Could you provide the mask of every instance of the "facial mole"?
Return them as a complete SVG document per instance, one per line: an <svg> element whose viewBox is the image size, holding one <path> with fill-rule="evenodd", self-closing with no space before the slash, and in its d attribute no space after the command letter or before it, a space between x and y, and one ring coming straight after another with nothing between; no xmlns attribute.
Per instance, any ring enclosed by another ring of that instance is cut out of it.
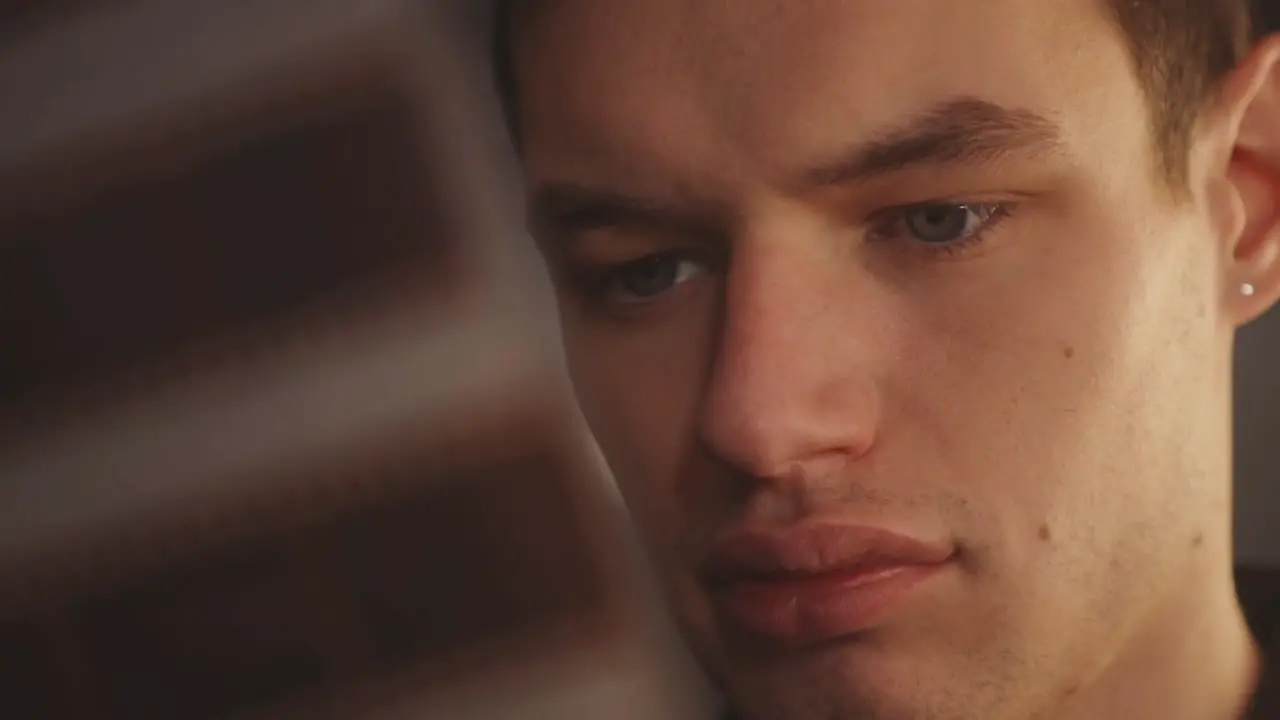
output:
<svg viewBox="0 0 1280 720"><path fill-rule="evenodd" d="M1198 533L1193 537L1192 544L1193 547L1200 547L1204 541L1204 537L1203 533Z"/></svg>
<svg viewBox="0 0 1280 720"><path fill-rule="evenodd" d="M1072 347L1066 347L1063 352L1065 358L1069 360L1075 357L1075 349Z"/></svg>
<svg viewBox="0 0 1280 720"><path fill-rule="evenodd" d="M1051 538L1051 532L1050 527L1046 524L1042 524L1039 529L1038 534L1041 540L1045 541L1049 541Z"/></svg>

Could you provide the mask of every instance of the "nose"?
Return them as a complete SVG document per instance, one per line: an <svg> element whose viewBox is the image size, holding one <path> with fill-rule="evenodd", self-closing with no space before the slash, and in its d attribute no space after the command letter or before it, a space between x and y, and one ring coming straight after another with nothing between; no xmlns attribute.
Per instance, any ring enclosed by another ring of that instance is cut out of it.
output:
<svg viewBox="0 0 1280 720"><path fill-rule="evenodd" d="M725 287L719 337L700 414L700 433L705 444L722 459L749 475L763 479L822 477L866 455L874 445L879 415L874 356L875 303L864 287L860 291L856 268L779 242L774 246L738 247Z"/></svg>

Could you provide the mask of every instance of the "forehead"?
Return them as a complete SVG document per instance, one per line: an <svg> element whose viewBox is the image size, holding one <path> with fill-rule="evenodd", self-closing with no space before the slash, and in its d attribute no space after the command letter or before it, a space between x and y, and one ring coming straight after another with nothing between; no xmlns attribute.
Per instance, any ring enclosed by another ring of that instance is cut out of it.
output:
<svg viewBox="0 0 1280 720"><path fill-rule="evenodd" d="M1098 0L1031 2L1024 0L742 0L711 2L704 0L557 0L541 8L518 35L516 51L521 98L521 126L530 173L634 182L639 178L679 176L694 184L715 177L755 177L784 172L787 166L871 136L952 96L968 96L1050 117L1060 125L1066 146L1144 141L1145 112L1124 44Z"/></svg>

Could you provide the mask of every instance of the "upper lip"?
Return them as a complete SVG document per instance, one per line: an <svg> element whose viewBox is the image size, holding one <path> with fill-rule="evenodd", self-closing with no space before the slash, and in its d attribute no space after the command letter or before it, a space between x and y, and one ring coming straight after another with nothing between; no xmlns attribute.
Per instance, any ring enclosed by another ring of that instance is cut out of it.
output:
<svg viewBox="0 0 1280 720"><path fill-rule="evenodd" d="M728 533L715 543L701 568L704 580L714 585L726 585L739 582L781 580L832 573L941 563L950 559L954 549L947 544L924 541L877 527L842 524L813 524L785 530L744 529Z"/></svg>

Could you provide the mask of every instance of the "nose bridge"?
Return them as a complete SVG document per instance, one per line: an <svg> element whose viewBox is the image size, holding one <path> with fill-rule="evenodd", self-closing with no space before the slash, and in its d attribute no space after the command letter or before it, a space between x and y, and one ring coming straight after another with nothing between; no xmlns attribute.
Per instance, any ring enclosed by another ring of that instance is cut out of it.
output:
<svg viewBox="0 0 1280 720"><path fill-rule="evenodd" d="M764 384L756 381L762 377L790 376L794 381L811 374L806 366L824 356L823 327L830 318L833 302L825 275L829 272L820 261L799 249L745 244L735 257L726 288L720 350L717 357L721 381L751 381L734 393L745 397L770 395L795 382Z"/></svg>
<svg viewBox="0 0 1280 720"><path fill-rule="evenodd" d="M834 262L830 252L819 252L798 237L739 242L726 285L719 343L707 387L700 427L707 442L718 455L758 478L781 478L821 471L817 466L846 462L866 454L873 442L877 415L876 398L863 348L868 338L860 337L860 312L848 283L857 282L856 271Z"/></svg>

